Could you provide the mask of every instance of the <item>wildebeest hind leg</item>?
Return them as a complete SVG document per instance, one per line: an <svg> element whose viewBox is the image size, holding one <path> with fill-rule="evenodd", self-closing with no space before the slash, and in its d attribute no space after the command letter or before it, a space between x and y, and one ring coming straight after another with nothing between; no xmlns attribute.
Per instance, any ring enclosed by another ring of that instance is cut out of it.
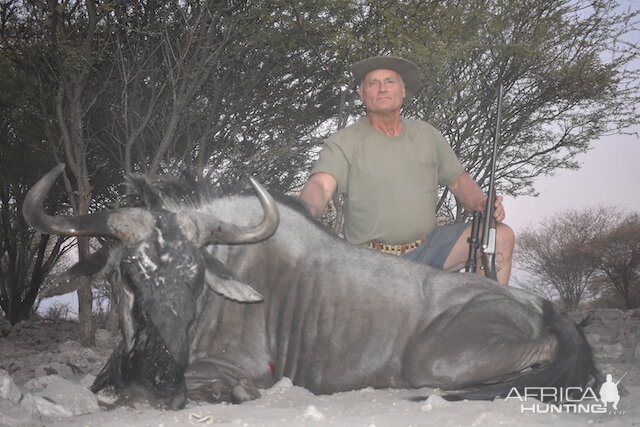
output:
<svg viewBox="0 0 640 427"><path fill-rule="evenodd" d="M197 401L205 401L214 403L223 402L241 403L245 401L253 400L260 397L260 393L254 383L248 379L243 377L233 367L224 367L214 362L204 361L199 361L191 364L185 373L185 378L187 389L187 395L189 399Z"/></svg>
<svg viewBox="0 0 640 427"><path fill-rule="evenodd" d="M414 339L410 342L405 352L403 376L414 387L430 386L446 389L454 389L491 382L493 379L553 360L557 347L557 339L547 333L541 333L535 323L536 316L524 311L519 304L508 301L475 302L459 307L455 307L439 316Z"/></svg>

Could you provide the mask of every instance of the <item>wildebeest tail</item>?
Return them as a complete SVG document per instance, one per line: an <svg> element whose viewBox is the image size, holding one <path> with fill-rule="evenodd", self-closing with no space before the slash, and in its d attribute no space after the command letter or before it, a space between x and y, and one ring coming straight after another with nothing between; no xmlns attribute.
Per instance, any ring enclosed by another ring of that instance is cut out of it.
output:
<svg viewBox="0 0 640 427"><path fill-rule="evenodd" d="M592 350L580 328L565 314L558 311L552 303L545 301L543 307L543 323L549 332L557 337L558 345L555 359L551 362L534 366L525 370L497 377L480 384L448 393L444 398L448 400L491 400L498 397L505 397L516 390L523 396L527 387L528 397L536 397L541 400L549 401L553 399L553 393L549 393L548 388L556 388L558 397L565 397L559 390L566 390L570 387L578 387L583 389L587 387L597 388L602 381L601 375L596 367ZM579 399L582 395L579 390L571 389L575 393L573 397ZM541 396L539 391L540 387L546 387L548 391Z"/></svg>

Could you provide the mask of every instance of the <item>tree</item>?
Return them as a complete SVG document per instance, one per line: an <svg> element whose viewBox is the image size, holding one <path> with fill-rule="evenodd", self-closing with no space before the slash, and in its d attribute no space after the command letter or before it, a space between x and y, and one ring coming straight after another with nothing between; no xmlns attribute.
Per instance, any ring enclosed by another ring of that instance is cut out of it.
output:
<svg viewBox="0 0 640 427"><path fill-rule="evenodd" d="M99 67L109 38L109 32L100 32L100 25L109 14L102 6L93 1L74 1L62 3L56 0L49 0L45 3L13 1L3 4L3 51L19 72L24 73L33 83L29 95L38 102L41 120L45 123L51 154L57 159L64 158L72 179L65 179L68 195L75 214L80 215L87 214L93 200L88 161L91 155L88 149L89 141L85 125L87 112L95 102L106 82L91 73ZM91 289L80 288L78 292L79 319L82 331L81 340L84 345L89 345L93 340ZM77 237L79 259L83 259L89 255L88 238Z"/></svg>
<svg viewBox="0 0 640 427"><path fill-rule="evenodd" d="M126 173L137 172L152 176L167 169L186 168L197 176L212 175L234 183L251 174L273 189L287 192L299 185L300 173L310 162L308 153L318 142L315 130L332 115L335 107L335 86L308 45L310 37L305 33L306 28L296 17L295 7L286 2L261 1L207 2L168 2L161 5L138 1L118 4L114 11L114 21L117 25L113 46L117 74L107 96L96 106L94 136L115 163L121 165Z"/></svg>
<svg viewBox="0 0 640 427"><path fill-rule="evenodd" d="M0 307L11 324L27 319L31 314L44 280L56 262L71 246L72 242L65 237L45 235L36 232L27 226L21 214L21 206L28 190L33 182L52 165L47 156L46 144L41 143L43 128L37 118L39 109L25 93L25 88L28 84L9 62L0 59L0 163L2 167L0 171ZM51 213L62 210L66 207L61 201L62 195L57 187L49 199L48 209Z"/></svg>
<svg viewBox="0 0 640 427"><path fill-rule="evenodd" d="M325 72L323 67L315 69L303 46L306 39L289 5L258 1L219 2L215 1L123 2L59 1L51 0L46 3L15 1L2 3L2 53L20 75L28 76L32 84L24 89L39 106L37 118L46 126L42 140L46 141L54 158L65 159L71 174L64 179L75 214L82 215L100 206L100 200L108 197L119 171L144 173L152 176L168 168L190 168L194 174L215 174L232 183L252 173L271 188L289 190L299 182L300 172L309 162L308 152L318 137L308 135L330 115L323 111L334 105L333 92L318 97L318 75ZM79 310L83 344L89 344L92 338L90 291L79 290ZM79 237L79 258L87 257L89 250L86 239ZM324 82L321 88L332 86Z"/></svg>
<svg viewBox="0 0 640 427"><path fill-rule="evenodd" d="M57 261L72 245L66 237L38 233L27 226L20 212L21 205L28 190L27 186L3 181L0 189L0 307L5 314L6 318L12 325L29 318L45 278Z"/></svg>
<svg viewBox="0 0 640 427"><path fill-rule="evenodd" d="M567 311L576 309L587 292L589 285L596 275L600 264L600 254L595 243L605 230L609 230L615 223L619 209L601 207L586 209L582 211L568 210L549 218L545 218L537 228L529 227L519 234L514 257L518 267L530 275L529 279L519 282L519 285L545 297L551 296L550 289L559 297Z"/></svg>
<svg viewBox="0 0 640 427"><path fill-rule="evenodd" d="M594 290L599 294L612 293L620 297L624 303L625 308L630 309L640 307L640 215L636 213L625 216L617 225L608 230L604 230L601 236L597 238L593 245L598 248L598 275L594 280L600 287Z"/></svg>

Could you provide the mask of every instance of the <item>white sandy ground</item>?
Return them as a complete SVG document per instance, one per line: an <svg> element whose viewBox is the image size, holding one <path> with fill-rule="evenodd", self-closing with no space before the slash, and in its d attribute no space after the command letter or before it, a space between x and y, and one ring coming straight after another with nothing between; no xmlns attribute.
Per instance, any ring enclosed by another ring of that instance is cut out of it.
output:
<svg viewBox="0 0 640 427"><path fill-rule="evenodd" d="M585 326L585 333L596 353L598 364L603 374L612 373L616 382L626 371L628 375L621 382L622 395L617 411L598 412L602 408L599 402L587 398L580 404L579 413L572 408L563 408L563 413L547 413L554 409L534 400L523 402L514 397L507 400L447 402L438 397L432 389L407 390L387 389L380 390L368 389L318 396L299 386L294 386L285 378L268 390L261 390L262 398L239 405L189 403L185 409L177 411L166 411L143 407L124 407L71 417L28 421L23 418L25 408L0 400L0 414L12 419L12 414L22 421L11 425L73 427L78 426L113 427L130 426L167 427L172 426L363 426L511 426L587 426L592 425L615 426L640 426L640 310L623 311L612 309L589 311L592 320ZM97 374L111 351L113 338L108 336L106 341L92 349L84 349L77 343L79 328L75 322L33 320L4 331L5 338L0 337L0 367L10 372L19 385L36 376L45 375L37 368L68 363L80 368L82 376L87 373ZM581 320L586 313L576 313L576 319Z"/></svg>
<svg viewBox="0 0 640 427"><path fill-rule="evenodd" d="M536 426L544 425L567 426L640 426L640 387L626 387L628 395L622 397L617 410L604 413L583 413L599 411L600 403L589 399L582 401L583 408L580 413L567 409L562 413L545 413L547 406L535 400L521 402L518 398L500 399L492 402L482 401L447 402L438 397L424 398L433 393L433 389L407 390L384 389L380 390L366 389L321 396L316 396L303 388L291 385L289 379L284 379L269 390L263 390L261 399L239 405L221 404L188 405L184 410L168 411L146 408L120 408L106 412L61 419L46 425L51 426L94 426L98 427L119 426L141 426L158 427L181 426L350 426L376 427L391 426Z"/></svg>

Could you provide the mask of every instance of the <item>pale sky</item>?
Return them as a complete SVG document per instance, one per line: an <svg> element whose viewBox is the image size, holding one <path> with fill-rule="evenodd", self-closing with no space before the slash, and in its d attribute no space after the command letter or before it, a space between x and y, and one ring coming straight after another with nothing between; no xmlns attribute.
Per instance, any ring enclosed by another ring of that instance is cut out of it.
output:
<svg viewBox="0 0 640 427"><path fill-rule="evenodd" d="M618 206L626 210L640 212L640 137L633 135L616 135L604 137L592 143L592 150L579 156L578 161L582 164L579 170L560 170L555 176L538 178L535 184L536 190L541 194L537 197L505 197L505 207L507 215L505 222L512 226L516 231L528 225L536 226L543 218L550 217L563 210L602 206Z"/></svg>

